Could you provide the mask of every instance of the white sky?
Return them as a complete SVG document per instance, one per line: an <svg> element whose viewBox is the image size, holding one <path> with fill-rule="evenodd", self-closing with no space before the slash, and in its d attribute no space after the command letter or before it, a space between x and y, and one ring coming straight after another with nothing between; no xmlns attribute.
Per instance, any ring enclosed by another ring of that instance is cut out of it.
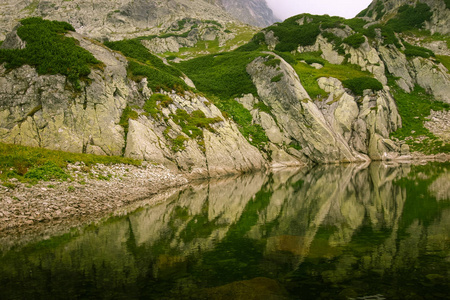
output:
<svg viewBox="0 0 450 300"><path fill-rule="evenodd" d="M319 15L327 14L331 16L339 16L347 18L353 18L361 11L366 8L373 0L266 0L269 6L277 17L283 20L291 16L303 13L307 13Z"/></svg>

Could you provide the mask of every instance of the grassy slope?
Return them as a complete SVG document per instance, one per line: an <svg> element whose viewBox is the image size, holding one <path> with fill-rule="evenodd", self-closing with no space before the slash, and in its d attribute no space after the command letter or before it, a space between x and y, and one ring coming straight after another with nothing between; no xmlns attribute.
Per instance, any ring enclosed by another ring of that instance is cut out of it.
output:
<svg viewBox="0 0 450 300"><path fill-rule="evenodd" d="M424 126L424 122L426 122L431 110L437 111L450 109L450 105L442 102L435 101L431 95L426 94L425 90L417 86L414 91L408 94L399 88L392 85L392 93L396 101L399 113L402 119L402 127L390 135L393 137L407 141L413 151L419 151L427 154L446 153L450 153L450 144L444 144L426 128ZM420 138L425 138L423 141L419 142Z"/></svg>
<svg viewBox="0 0 450 300"><path fill-rule="evenodd" d="M198 90L206 94L214 103L217 107L228 114L239 126L240 131L252 144L261 148L264 143L268 141L263 129L258 125L253 124L250 112L233 99L244 94L252 94L257 95L256 88L246 70L246 66L257 57L263 54L259 52L244 52L234 51L220 54L204 56L177 64L178 67L192 79Z"/></svg>
<svg viewBox="0 0 450 300"><path fill-rule="evenodd" d="M69 177L64 170L68 163L83 162L88 167L94 164L114 164L121 163L135 165L140 165L141 161L115 156L103 156L88 154L74 153L15 145L0 143L0 181L6 182L11 178L16 178L23 182L36 182L37 180L66 179Z"/></svg>

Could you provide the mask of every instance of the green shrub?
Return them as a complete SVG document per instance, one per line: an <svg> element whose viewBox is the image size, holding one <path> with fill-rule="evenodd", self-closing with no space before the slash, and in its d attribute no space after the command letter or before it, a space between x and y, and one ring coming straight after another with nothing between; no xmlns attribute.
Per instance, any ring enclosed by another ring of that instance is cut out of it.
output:
<svg viewBox="0 0 450 300"><path fill-rule="evenodd" d="M250 52L260 50L260 49L265 42L265 34L262 32L258 32L260 33L255 34L251 40L251 41L246 44L242 46L241 46L234 51L238 52Z"/></svg>
<svg viewBox="0 0 450 300"><path fill-rule="evenodd" d="M96 59L90 52L78 46L79 42L72 38L65 37L64 34L75 29L70 24L63 22L44 20L36 17L22 20L21 22L22 26L18 28L17 33L27 44L25 49L0 49L0 64L6 62L6 68L11 69L19 67L26 64L35 67L39 74L64 74L77 90L81 87L79 81L85 79L90 73L90 67L97 66L101 66L102 63Z"/></svg>
<svg viewBox="0 0 450 300"><path fill-rule="evenodd" d="M65 172L62 168L58 166L53 162L47 162L43 164L43 165L35 167L31 169L26 173L24 177L28 179L36 180L37 181L42 180L46 181L55 180L66 180L71 177L67 174Z"/></svg>
<svg viewBox="0 0 450 300"><path fill-rule="evenodd" d="M323 67L325 64L325 63L322 59L312 58L308 58L310 59L305 59L305 62L310 65L314 63L319 64L321 64Z"/></svg>
<svg viewBox="0 0 450 300"><path fill-rule="evenodd" d="M275 53L288 63L292 65L296 63L296 60L293 54L287 52L283 52L275 51Z"/></svg>
<svg viewBox="0 0 450 300"><path fill-rule="evenodd" d="M128 67L128 70L132 78L137 81L145 77L148 79L148 87L154 91L164 90L169 91L174 90L180 93L190 89L181 78L183 75L181 71L171 66L167 65L159 58L151 53L142 45L138 39L113 42L105 42L105 45L113 50L120 51L126 56L135 60L130 60Z"/></svg>
<svg viewBox="0 0 450 300"><path fill-rule="evenodd" d="M345 19L343 20L343 24L347 25L356 32L361 33L365 33L366 29L364 27L368 22L362 19L357 18L353 18L351 19Z"/></svg>
<svg viewBox="0 0 450 300"><path fill-rule="evenodd" d="M357 18L360 18L366 16L368 12L369 8L367 8L363 10L356 15Z"/></svg>
<svg viewBox="0 0 450 300"><path fill-rule="evenodd" d="M405 50L404 52L407 57L415 57L419 56L424 58L435 57L435 55L433 51L423 47L415 46L405 42L403 42L404 47L405 45Z"/></svg>
<svg viewBox="0 0 450 300"><path fill-rule="evenodd" d="M247 52L243 53L239 51L230 52L204 56L187 61L180 62L177 66L192 79L198 90L209 95L214 95L222 99L233 99L250 93L256 96L257 92L250 76L246 70L247 65L261 55L257 52Z"/></svg>
<svg viewBox="0 0 450 300"><path fill-rule="evenodd" d="M450 9L450 0L444 0L445 5L447 9Z"/></svg>
<svg viewBox="0 0 450 300"><path fill-rule="evenodd" d="M271 56L265 63L264 61L264 65L272 67L275 67L280 65L281 61L280 59L276 59L275 57Z"/></svg>
<svg viewBox="0 0 450 300"><path fill-rule="evenodd" d="M397 15L386 23L386 26L396 32L403 32L407 30L416 29L421 29L423 26L425 21L430 21L432 14L430 7L426 3L417 2L415 7L406 4L402 6L398 9Z"/></svg>
<svg viewBox="0 0 450 300"><path fill-rule="evenodd" d="M280 43L276 46L275 50L282 52L290 52L297 49L299 45L304 46L313 45L321 31L320 29L321 23L325 22L327 27L330 24L338 24L342 18L337 17L319 16L315 16L307 14L303 14L286 19L284 22L266 28L267 31L273 31ZM303 17L314 20L311 22L300 25L296 22Z"/></svg>
<svg viewBox="0 0 450 300"><path fill-rule="evenodd" d="M133 80L138 81L142 80L142 78L146 77L148 82L148 87L153 91L158 91L163 90L169 92L174 90L178 93L184 93L185 90L190 90L190 87L180 78L172 75L159 69L140 63L134 61L130 61L128 65L128 71L130 74L130 76Z"/></svg>
<svg viewBox="0 0 450 300"><path fill-rule="evenodd" d="M356 77L358 78L354 78L342 81L344 87L350 89L354 94L362 96L364 90L369 89L374 91L378 91L383 89L383 85L377 80L375 78L367 77Z"/></svg>
<svg viewBox="0 0 450 300"><path fill-rule="evenodd" d="M379 1L378 1L376 5L375 10L377 13L376 20L379 20L384 16L385 12L385 8L383 2Z"/></svg>
<svg viewBox="0 0 450 300"><path fill-rule="evenodd" d="M365 38L363 34L361 33L357 33L355 34L350 36L344 39L343 42L352 47L356 49L360 47L365 41Z"/></svg>

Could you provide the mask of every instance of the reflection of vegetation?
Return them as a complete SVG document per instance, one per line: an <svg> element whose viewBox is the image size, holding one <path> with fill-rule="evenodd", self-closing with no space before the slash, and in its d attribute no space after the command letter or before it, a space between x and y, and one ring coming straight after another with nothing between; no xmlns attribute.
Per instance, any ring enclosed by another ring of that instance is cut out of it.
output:
<svg viewBox="0 0 450 300"><path fill-rule="evenodd" d="M450 163L412 166L398 170L372 167L357 175L359 185L335 186L351 199L328 198L337 191L321 187L330 183L329 178L339 179L341 167L328 168L331 173L323 173L324 168L310 170L305 176L269 178L260 191L252 195L245 191L239 193L231 186L227 189L220 185L220 190L232 190L236 197L246 196L242 212L232 222L213 206L206 191L214 185L195 191L190 189L180 193L162 206L167 208L156 214L161 206L143 208L128 216L114 218L101 226L92 225L86 229L6 253L0 253L0 297L5 298L29 298L35 295L63 295L67 298L168 299L199 298L204 290L257 277L272 278L288 290L290 297L302 296L308 299L342 299L381 294L388 299L406 299L412 295L437 299L447 291L448 250L445 246L445 236L440 237L434 230L447 222L443 211L450 208L450 201L438 201L426 193L431 183L450 168ZM354 224L353 204L366 207L366 214L358 225ZM390 184L394 172L404 175L410 169L409 175ZM346 243L333 243L332 238L341 236ZM385 184L373 190L372 184L380 180ZM284 244L276 245L281 241L296 241L288 247ZM372 187L369 193L358 193Z"/></svg>
<svg viewBox="0 0 450 300"><path fill-rule="evenodd" d="M450 208L450 201L438 201L428 193L428 187L446 170L450 170L450 165L449 161L444 163L430 163L426 165L415 165L411 166L411 170L407 177L399 179L395 183L405 189L408 196L408 200L405 204L401 222L401 228L406 229L416 220L421 220L421 224L424 226L428 226L433 222L434 222L444 209ZM401 234L407 234L404 230Z"/></svg>

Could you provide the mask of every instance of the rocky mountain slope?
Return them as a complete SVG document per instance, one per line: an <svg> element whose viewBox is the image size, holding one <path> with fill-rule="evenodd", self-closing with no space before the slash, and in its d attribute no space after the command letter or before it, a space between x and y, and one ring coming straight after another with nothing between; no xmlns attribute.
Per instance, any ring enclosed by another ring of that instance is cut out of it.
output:
<svg viewBox="0 0 450 300"><path fill-rule="evenodd" d="M417 3L394 10L388 19L375 23L368 20L369 16L347 20L339 17L300 15L265 28L245 44L229 45L239 32L223 22L188 17L175 22L161 34L150 36L139 31L129 36L124 25L126 40L99 42L78 32L91 33L98 37L93 25L76 29L66 23L46 21L38 18L26 19L9 34L0 51L0 142L11 143L77 152L124 156L152 161L197 177L216 176L278 166L296 166L312 163L352 162L411 158L410 152L419 151L429 154L450 153L448 126L437 125L448 116L450 88L448 34L432 34L424 29L433 22L431 8L426 4ZM207 7L220 8L216 2Z"/></svg>
<svg viewBox="0 0 450 300"><path fill-rule="evenodd" d="M388 21L394 17L399 13L407 6L418 6L422 7L422 16L424 17L428 14L430 14L430 18L424 23L424 28L431 31L433 33L450 34L450 2L447 0L422 0L418 1L404 0L374 0L367 9L358 14L359 17L364 17L375 22L380 23ZM428 6L427 8L424 4Z"/></svg>
<svg viewBox="0 0 450 300"><path fill-rule="evenodd" d="M166 1L142 0L85 1L81 0L62 1L58 0L25 0L21 1L11 0L5 0L0 3L0 41L15 26L18 20L33 16L42 17L54 20L70 22L79 33L98 39L118 40L137 36L161 34L185 18L201 20L212 20L223 24L228 23L235 23L237 19L244 23L262 27L272 24L276 21L271 10L267 6L264 0L243 1L239 0L170 0Z"/></svg>

